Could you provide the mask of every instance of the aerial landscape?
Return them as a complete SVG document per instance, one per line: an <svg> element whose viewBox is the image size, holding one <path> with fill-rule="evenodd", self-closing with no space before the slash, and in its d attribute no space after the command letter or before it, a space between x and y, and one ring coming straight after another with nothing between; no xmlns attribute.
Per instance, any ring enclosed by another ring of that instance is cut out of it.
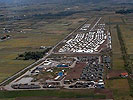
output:
<svg viewBox="0 0 133 100"><path fill-rule="evenodd" d="M133 0L0 0L0 100L133 100Z"/></svg>

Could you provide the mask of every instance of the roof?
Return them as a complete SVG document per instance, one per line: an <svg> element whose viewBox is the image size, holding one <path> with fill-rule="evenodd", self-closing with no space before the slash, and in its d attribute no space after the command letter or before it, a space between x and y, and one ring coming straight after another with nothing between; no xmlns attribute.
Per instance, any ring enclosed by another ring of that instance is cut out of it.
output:
<svg viewBox="0 0 133 100"><path fill-rule="evenodd" d="M57 65L57 67L68 67L68 65Z"/></svg>
<svg viewBox="0 0 133 100"><path fill-rule="evenodd" d="M59 76L63 76L63 72L59 72L58 75Z"/></svg>
<svg viewBox="0 0 133 100"><path fill-rule="evenodd" d="M45 61L43 65L47 66L51 64L53 62Z"/></svg>
<svg viewBox="0 0 133 100"><path fill-rule="evenodd" d="M124 75L128 75L128 73L121 73L121 75L126 76Z"/></svg>

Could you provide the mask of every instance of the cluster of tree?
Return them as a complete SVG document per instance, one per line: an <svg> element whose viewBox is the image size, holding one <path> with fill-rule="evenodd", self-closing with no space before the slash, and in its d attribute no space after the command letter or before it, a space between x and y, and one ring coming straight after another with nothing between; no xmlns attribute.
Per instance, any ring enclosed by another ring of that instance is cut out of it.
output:
<svg viewBox="0 0 133 100"><path fill-rule="evenodd" d="M20 61L20 59L25 60L37 60L43 57L51 48L48 48L43 51L39 51L31 52L31 51L23 53L24 54L19 54L17 58L15 59L19 59Z"/></svg>
<svg viewBox="0 0 133 100"><path fill-rule="evenodd" d="M1 40L9 39L11 36L10 35L7 35L0 37Z"/></svg>
<svg viewBox="0 0 133 100"><path fill-rule="evenodd" d="M124 65L126 70L130 75L131 73L132 75L133 71L132 65L133 67L132 61L127 53L127 49L124 42L121 31L118 25L117 24L117 28L118 38L120 42L122 54L124 62ZM130 95L133 96L133 80L129 78L128 77L128 81L130 88Z"/></svg>
<svg viewBox="0 0 133 100"><path fill-rule="evenodd" d="M129 9L125 10L120 10L115 12L115 13L120 14L126 14L133 13L133 9Z"/></svg>
<svg viewBox="0 0 133 100"><path fill-rule="evenodd" d="M66 16L70 16L77 13L83 13L83 11L62 11L64 12L54 13L56 14L51 13L43 14L37 14L31 15L27 16L29 15L25 16L21 16L7 17L6 18L2 17L1 16L0 21L6 21L9 20L7 21L16 20L16 21L19 20L31 19L32 18L33 20L40 19L58 19L62 18ZM27 12L30 12L30 10L27 10ZM26 11L26 10L25 9L25 11Z"/></svg>

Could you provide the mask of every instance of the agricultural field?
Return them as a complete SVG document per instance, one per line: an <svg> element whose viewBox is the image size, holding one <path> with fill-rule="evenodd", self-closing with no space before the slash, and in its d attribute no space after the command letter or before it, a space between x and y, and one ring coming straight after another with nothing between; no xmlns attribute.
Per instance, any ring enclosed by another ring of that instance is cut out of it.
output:
<svg viewBox="0 0 133 100"><path fill-rule="evenodd" d="M102 79L104 82L104 89L81 89L83 88L76 89L77 87L84 84L78 84L74 83L76 88L73 88L73 84L71 89L63 88L63 86L60 87L60 90L47 90L47 88L43 90L25 90L21 89L17 91L0 91L0 100L44 100L44 98L47 100L92 100L113 98L115 100L132 100L133 98L131 95L132 90L131 85L132 85L129 80L131 76L127 78L123 78L119 75L115 75L116 74L124 72L127 72L124 60L119 36L118 32L118 28L119 28L123 38L125 45L126 50L129 57L129 61L133 62L133 14L115 14L116 9L121 11L122 5L109 6L101 7L104 5L93 5L89 6L85 4L80 4L72 6L64 5L52 4L45 4L29 5L25 5L13 7L14 6L9 6L9 8L4 9L2 4L0 10L4 15L0 15L0 37L7 35L9 35L12 37L8 39L3 41L0 40L0 82L1 82L14 74L35 62L35 60L19 60L15 58L20 54L31 51L35 52L37 51L41 52L40 46L54 46L60 41L64 39L68 34L72 32L78 27L83 24L87 20L87 24L93 23L94 20L101 17L106 26L105 29L110 31L111 35L112 45L112 49L108 52L101 52L101 54L107 53L107 57L111 58L110 68L107 67L107 62L102 69L106 72L101 73L104 75ZM45 72L49 70L43 69L42 73L32 78L38 79L34 82L41 82L41 86L50 85L52 84L45 84L47 76L51 77L51 73L53 75L51 79L55 79L58 74L62 71L66 72L63 77L68 75L68 72L73 73L80 70L80 67L78 67L72 71L70 70L74 67L68 69L62 68L52 68L53 72ZM53 58L57 58L61 59L73 56L71 54L63 54L59 55L54 52L51 53L54 53L50 56L54 62ZM108 79L106 75L108 72L114 74L114 75L115 77ZM125 10L131 7L133 6L129 5L125 6ZM64 65L64 60L58 64ZM100 56L99 59L102 59L106 56ZM8 89L8 87L6 88L0 87L0 89ZM55 62L53 67L57 67ZM72 38L77 34L76 31ZM27 76L23 76L26 78L28 77L28 73ZM82 31L80 29L79 33ZM33 70L28 70L29 72ZM91 70L90 68L86 70ZM20 79L18 77L16 80ZM70 82L74 80L73 78ZM91 54L88 58L90 58ZM59 49L60 47L56 48ZM63 80L63 78L60 79Z"/></svg>
<svg viewBox="0 0 133 100"><path fill-rule="evenodd" d="M128 18L132 16L130 15L124 15L126 16L120 15L115 15L113 16L109 16L110 26L110 28L112 36L112 47L113 45L112 50L112 69L115 70L119 71L123 71L125 70L124 61L122 55L121 49L120 42L118 38L117 30L116 26L119 25L120 27L121 32L125 43L126 44L127 52L130 56L132 53L132 33L131 35L132 31L132 23L130 18L130 24L128 21L129 19ZM129 84L127 79L123 79L115 78L117 79L106 80L106 87L112 90L113 92L113 93L115 100L132 100L132 97L130 95L130 89Z"/></svg>
<svg viewBox="0 0 133 100"><path fill-rule="evenodd" d="M112 61L113 65L113 69L117 69L115 70L120 69L124 69L124 64L121 51L120 48L120 44L118 38L116 27L114 24L113 26L111 26L112 40L112 42L113 46L112 44L113 51L112 49L113 56L112 54L113 63Z"/></svg>
<svg viewBox="0 0 133 100"><path fill-rule="evenodd" d="M128 80L126 79L116 79L112 80L108 80L106 85L107 87L108 88L112 90L113 91L113 95L115 99L116 100L124 100L122 99L126 100L124 99L128 100L132 100L132 97L128 94L130 94L129 90L130 90L128 83Z"/></svg>
<svg viewBox="0 0 133 100"><path fill-rule="evenodd" d="M68 16L64 16L64 18L59 19L55 19L47 20L48 22L44 21L46 20L41 20L35 19L35 21L33 24L32 20L26 19L19 21L13 21L12 24L18 25L16 26L11 25L7 27L9 28L9 27L13 28L16 27L14 31L13 30L9 33L9 32L5 34L10 34L11 35L11 39L4 41L0 42L0 81L1 81L12 75L20 70L34 62L36 62L32 60L26 61L20 60L16 60L16 58L18 55L19 54L30 51L39 51L40 46L52 46L54 45L61 40L69 33L86 20L87 19L83 17L82 18L80 14L74 14L76 15ZM0 34L0 36L3 36L4 34ZM2 25L1 23L1 27L3 27ZM29 28L24 28L27 27ZM29 27L30 25L30 29ZM40 25L42 26L39 26ZM35 27L37 28L34 28Z"/></svg>
<svg viewBox="0 0 133 100"><path fill-rule="evenodd" d="M15 98L10 98L8 99L0 99L1 100L15 100Z"/></svg>
<svg viewBox="0 0 133 100"><path fill-rule="evenodd" d="M133 29L133 25L132 27L133 24L128 24L128 23L125 25L121 25L120 28L124 39L125 45L126 43L127 52L129 55L133 53L133 38L132 40L133 36L133 33L132 35Z"/></svg>
<svg viewBox="0 0 133 100"><path fill-rule="evenodd" d="M76 98L80 100L80 98L86 99L86 98L91 100L94 99L100 99L109 98L105 96L108 96L109 94L108 95L109 91L108 92L108 93L103 94L101 93L106 91L102 90L100 91L90 90L59 90L61 91L57 90L52 90L44 91L38 90L40 91L36 90L38 91L19 91L19 93L16 91L14 91L10 92L10 95L9 92L4 93L6 94L4 96L3 93L0 94L0 98L1 97L11 98L11 100L14 99L10 97L12 97L17 98L14 100L23 99L27 99L24 97L30 96L27 98L30 98L32 100L38 100L37 98L41 98L39 100L40 100L43 98L41 97L46 98L49 100L49 96L53 97L54 100L54 97L59 99L62 98L66 99L69 98ZM32 95L33 97L33 93L35 98L31 97Z"/></svg>
<svg viewBox="0 0 133 100"><path fill-rule="evenodd" d="M124 62L122 57L122 53L120 47L120 43L119 43L117 31L116 26L118 24L122 24L121 16L117 16L113 15L115 16L109 16L109 20L111 33L112 37L112 58L113 62L112 60L113 69L117 70L124 69Z"/></svg>

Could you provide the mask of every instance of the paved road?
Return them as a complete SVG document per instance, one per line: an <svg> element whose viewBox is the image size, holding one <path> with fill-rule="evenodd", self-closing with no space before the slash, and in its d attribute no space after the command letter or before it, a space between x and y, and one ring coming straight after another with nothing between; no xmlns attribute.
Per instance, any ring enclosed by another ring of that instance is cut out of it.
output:
<svg viewBox="0 0 133 100"><path fill-rule="evenodd" d="M0 84L1 87L3 85L7 83L5 82L7 82L19 76L19 74L20 76L22 72L23 73L30 69L37 64L38 64L43 61L49 56L52 54L54 49L67 38L71 35L81 27L90 19L88 19L78 27L67 36L61 41L56 44L48 53L49 54L45 55L42 59L40 59L32 64L25 68L13 75L2 82Z"/></svg>

